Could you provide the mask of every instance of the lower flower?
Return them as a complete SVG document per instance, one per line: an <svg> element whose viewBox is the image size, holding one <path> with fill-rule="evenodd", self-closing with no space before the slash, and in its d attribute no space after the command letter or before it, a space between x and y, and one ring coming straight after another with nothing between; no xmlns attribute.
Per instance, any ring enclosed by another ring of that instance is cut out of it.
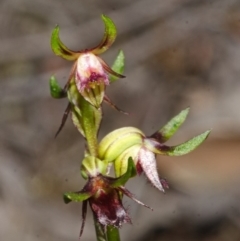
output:
<svg viewBox="0 0 240 241"><path fill-rule="evenodd" d="M91 208L96 219L100 223L104 226L111 225L119 228L124 223L131 223L131 220L126 210L122 204L122 193L120 188L111 188L111 182L114 181L110 179L101 175L100 175L92 179L93 185L98 188L93 196L89 198L89 204Z"/></svg>
<svg viewBox="0 0 240 241"><path fill-rule="evenodd" d="M122 197L124 194L139 204L149 208L149 207L140 201L135 198L132 193L125 188L124 185L128 179L136 175L135 165L132 159L129 157L127 170L125 174L117 178L113 178L102 174L105 170L104 162L94 157L87 156L83 162L82 171L83 177L87 178L87 183L81 191L77 192L69 192L64 194L64 200L66 204L72 201L83 202L82 211L82 216L83 220L80 233L80 238L83 232L86 217L87 209L87 204L89 204L95 218L103 227L109 226L113 226L119 228L125 223L131 223L130 217L122 203Z"/></svg>

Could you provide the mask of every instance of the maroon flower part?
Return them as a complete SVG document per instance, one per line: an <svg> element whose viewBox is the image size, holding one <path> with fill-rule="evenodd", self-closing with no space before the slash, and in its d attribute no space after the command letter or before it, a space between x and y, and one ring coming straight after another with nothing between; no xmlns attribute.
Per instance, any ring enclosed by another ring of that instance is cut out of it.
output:
<svg viewBox="0 0 240 241"><path fill-rule="evenodd" d="M91 209L96 220L104 227L109 226L113 226L119 228L125 223L131 223L130 217L122 203L122 197L124 194L139 204L149 208L149 207L140 201L135 198L132 193L125 188L124 185L128 179L135 175L135 169L134 164L132 159L130 158L128 162L128 168L126 173L120 177L116 178L109 177L99 173L99 169L103 170L102 166L100 168L95 166L91 164L91 160L88 157L87 169L87 174L85 171L83 176L88 175L88 180L86 184L82 190L78 192L69 192L64 194L64 199L66 203L73 201L79 202L81 201L83 202L82 211L82 216L83 220L80 232L80 238L83 232L86 216L88 202ZM97 165L103 165L100 160L95 159L98 163Z"/></svg>
<svg viewBox="0 0 240 241"><path fill-rule="evenodd" d="M96 85L100 84L109 85L109 80L107 74L106 74L102 65L98 58L94 54L90 53L86 53L79 56L77 63L76 69L75 78L76 85L80 93L84 91L86 89L94 88Z"/></svg>
<svg viewBox="0 0 240 241"><path fill-rule="evenodd" d="M89 204L92 210L95 217L98 221L100 223L104 226L111 225L119 228L124 223L131 223L131 220L125 208L123 207L122 202L121 194L125 191L123 187L111 188L111 184L115 180L108 177L105 177L101 175L97 175L99 176L92 178L89 180L87 189L94 193L89 199Z"/></svg>
<svg viewBox="0 0 240 241"><path fill-rule="evenodd" d="M144 173L151 184L159 190L163 192L165 192L164 188L168 188L168 185L165 179L159 177L157 167L156 157L156 153L150 150L144 145L144 140L142 145L136 145L130 148L129 148L120 155L115 161L115 172L119 175L120 175L126 171L125 166L124 161L125 163L126 158L132 157L134 161L136 166L137 174L140 175Z"/></svg>

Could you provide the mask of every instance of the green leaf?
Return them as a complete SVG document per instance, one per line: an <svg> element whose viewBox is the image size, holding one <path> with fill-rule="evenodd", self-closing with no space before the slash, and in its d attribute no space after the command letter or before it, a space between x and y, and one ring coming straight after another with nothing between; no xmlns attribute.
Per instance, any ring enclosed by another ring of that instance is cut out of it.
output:
<svg viewBox="0 0 240 241"><path fill-rule="evenodd" d="M79 57L80 53L81 52L76 52L69 49L63 44L59 37L59 26L56 26L52 32L51 39L51 47L53 51L56 55L61 57L67 60L75 60Z"/></svg>
<svg viewBox="0 0 240 241"><path fill-rule="evenodd" d="M113 44L115 40L117 35L117 31L116 27L114 23L110 18L105 15L103 15L101 16L105 26L105 30L104 35L102 40L98 46L92 49L91 48L91 52L97 55L98 55L104 52Z"/></svg>
<svg viewBox="0 0 240 241"><path fill-rule="evenodd" d="M157 139L158 142L163 143L170 139L184 122L189 112L189 108L186 109L182 111L177 115L170 120L167 124L158 131L154 133L151 137Z"/></svg>
<svg viewBox="0 0 240 241"><path fill-rule="evenodd" d="M124 71L125 62L125 58L124 54L122 50L120 50L112 66L112 70L116 72L117 73L122 75ZM109 77L110 82L113 82L119 79L120 78L114 75L110 75L110 79Z"/></svg>
<svg viewBox="0 0 240 241"><path fill-rule="evenodd" d="M50 87L50 92L52 97L57 99L64 98L67 96L67 93L62 89L54 76L51 76L50 79L49 83Z"/></svg>
<svg viewBox="0 0 240 241"><path fill-rule="evenodd" d="M195 137L184 143L177 146L171 147L170 146L168 151L167 149L165 152L162 153L171 156L179 156L184 155L192 151L198 147L208 136L210 134L210 130L207 131Z"/></svg>
<svg viewBox="0 0 240 241"><path fill-rule="evenodd" d="M132 158L133 157L129 157L128 161L128 165L127 170L123 175L116 179L115 180L113 184L111 186L115 188L121 186L125 185L126 182L131 178L135 176L137 172L136 171L135 164Z"/></svg>
<svg viewBox="0 0 240 241"><path fill-rule="evenodd" d="M82 201L86 200L92 196L92 194L91 193L83 192L66 192L68 193L64 193L63 197L64 201L66 204L72 201L78 202L82 202Z"/></svg>

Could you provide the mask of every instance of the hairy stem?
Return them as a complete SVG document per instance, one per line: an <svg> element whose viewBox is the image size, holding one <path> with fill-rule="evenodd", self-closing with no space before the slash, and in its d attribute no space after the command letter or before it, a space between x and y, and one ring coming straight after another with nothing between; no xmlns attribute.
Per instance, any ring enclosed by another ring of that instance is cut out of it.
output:
<svg viewBox="0 0 240 241"><path fill-rule="evenodd" d="M85 100L83 98L80 103L81 105L80 110L81 108L82 114L82 119L83 127L87 143L90 154L91 155L96 157L98 153L97 152L98 141L97 139L98 129L100 125L101 121L102 114L101 113L101 109L98 110Z"/></svg>
<svg viewBox="0 0 240 241"><path fill-rule="evenodd" d="M93 215L95 229L97 240L98 241L108 241L106 235L106 234L102 225L98 222L94 216Z"/></svg>

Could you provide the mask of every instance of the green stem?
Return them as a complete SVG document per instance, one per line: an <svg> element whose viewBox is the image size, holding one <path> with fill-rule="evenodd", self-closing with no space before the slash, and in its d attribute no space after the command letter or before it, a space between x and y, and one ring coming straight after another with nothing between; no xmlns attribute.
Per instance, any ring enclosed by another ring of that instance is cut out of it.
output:
<svg viewBox="0 0 240 241"><path fill-rule="evenodd" d="M82 99L80 103L81 105L80 110L81 108L82 114L82 122L85 135L87 142L88 148L91 155L96 157L98 153L97 152L98 142L97 137L98 131L101 121L101 117L102 117L101 113L101 109L99 109L99 110L94 107L84 99Z"/></svg>
<svg viewBox="0 0 240 241"><path fill-rule="evenodd" d="M121 239L120 240L119 230L118 228L111 226L107 226L107 230L106 234L107 238L107 241L120 241Z"/></svg>
<svg viewBox="0 0 240 241"><path fill-rule="evenodd" d="M107 241L107 238L102 225L98 222L94 216L93 215L95 229L97 240L98 241Z"/></svg>

